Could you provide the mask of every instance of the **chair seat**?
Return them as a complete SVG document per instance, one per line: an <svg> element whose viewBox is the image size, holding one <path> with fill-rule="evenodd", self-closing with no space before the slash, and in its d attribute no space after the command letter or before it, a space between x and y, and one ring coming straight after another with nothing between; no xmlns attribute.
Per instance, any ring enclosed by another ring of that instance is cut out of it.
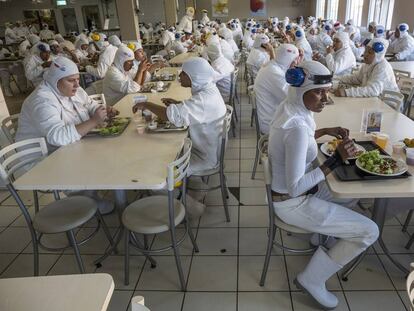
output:
<svg viewBox="0 0 414 311"><path fill-rule="evenodd" d="M157 195L148 197L138 200L127 206L122 215L122 221L124 226L131 231L143 234L155 234L165 232L169 230L169 220L168 197L164 195ZM185 216L185 209L179 200L174 200L174 214L175 218L174 222L176 226L182 222Z"/></svg>
<svg viewBox="0 0 414 311"><path fill-rule="evenodd" d="M295 226L294 225L290 225L286 223L276 215L276 212L274 215L274 221L276 226L281 229L288 232L302 234L308 234L313 232L311 232L306 230Z"/></svg>
<svg viewBox="0 0 414 311"><path fill-rule="evenodd" d="M82 196L74 196L55 201L41 209L33 218L33 226L36 231L44 233L59 233L68 231L76 228L82 225L91 219L96 214L97 208L97 204L93 199Z"/></svg>

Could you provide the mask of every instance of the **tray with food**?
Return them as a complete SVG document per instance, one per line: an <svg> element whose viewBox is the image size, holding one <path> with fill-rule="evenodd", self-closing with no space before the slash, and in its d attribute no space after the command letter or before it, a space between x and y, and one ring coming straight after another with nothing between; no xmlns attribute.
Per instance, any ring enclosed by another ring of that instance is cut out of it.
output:
<svg viewBox="0 0 414 311"><path fill-rule="evenodd" d="M147 131L150 133L169 132L183 131L187 130L187 127L177 127L170 122L168 121L154 121L148 124L147 125Z"/></svg>
<svg viewBox="0 0 414 311"><path fill-rule="evenodd" d="M342 140L334 138L334 139L328 142L323 143L320 147L321 152L328 157L333 155L335 152L337 147L342 141ZM348 158L348 160L356 160L362 153L366 151L364 147L357 143L355 143L355 146L357 150L353 157Z"/></svg>
<svg viewBox="0 0 414 311"><path fill-rule="evenodd" d="M172 83L168 82L165 83L161 81L157 82L149 82L144 84L141 88L140 92L142 93L161 92L166 92L169 88L171 84Z"/></svg>
<svg viewBox="0 0 414 311"><path fill-rule="evenodd" d="M336 168L334 172L340 181L378 180L385 179L395 179L406 178L412 175L407 170L407 165L402 161L393 159L382 149L373 142L371 141L359 141L355 143L366 150L354 161L348 161L342 165Z"/></svg>
<svg viewBox="0 0 414 311"><path fill-rule="evenodd" d="M165 73L161 73L163 74L155 75L153 76L151 80L152 81L156 82L161 81L174 81L176 80L176 76L175 74Z"/></svg>
<svg viewBox="0 0 414 311"><path fill-rule="evenodd" d="M115 117L104 124L102 127L96 128L90 131L85 137L94 137L98 136L107 137L113 137L120 136L124 131L127 127L131 120L131 118L127 117Z"/></svg>

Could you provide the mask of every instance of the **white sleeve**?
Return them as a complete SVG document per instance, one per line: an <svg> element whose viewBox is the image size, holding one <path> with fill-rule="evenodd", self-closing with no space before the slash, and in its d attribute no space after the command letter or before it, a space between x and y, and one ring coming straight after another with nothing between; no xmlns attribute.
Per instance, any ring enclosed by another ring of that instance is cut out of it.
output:
<svg viewBox="0 0 414 311"><path fill-rule="evenodd" d="M384 76L387 73L379 69L383 66L377 66L371 73L368 77L367 84L364 86L345 89L346 97L376 97L380 95L384 89L384 85L383 81L386 80Z"/></svg>
<svg viewBox="0 0 414 311"><path fill-rule="evenodd" d="M115 90L121 93L125 94L138 92L140 89L140 85L136 82L129 76L128 75L123 77L120 75L114 75L110 77L108 76L105 78L111 78L110 81L110 85L111 89Z"/></svg>
<svg viewBox="0 0 414 311"><path fill-rule="evenodd" d="M325 176L319 167L306 173L306 159L309 141L309 135L308 130L304 127L297 127L288 131L284 138L286 166L286 184L289 195L293 197L299 196L311 189L325 179Z"/></svg>
<svg viewBox="0 0 414 311"><path fill-rule="evenodd" d="M400 48L400 52L398 52L395 56L397 60L406 60L414 51L414 38L413 40L406 39L403 43Z"/></svg>
<svg viewBox="0 0 414 311"><path fill-rule="evenodd" d="M35 80L37 78L42 76L46 68L43 68L41 64L39 64L35 61L33 57L31 57L25 65L25 74L27 79L31 81Z"/></svg>
<svg viewBox="0 0 414 311"><path fill-rule="evenodd" d="M189 126L190 124L190 120L188 110L188 108L182 103L178 104L173 104L168 106L167 109L167 114L168 120L174 124L177 127Z"/></svg>
<svg viewBox="0 0 414 311"><path fill-rule="evenodd" d="M339 82L343 84L350 85L357 85L362 83L362 68L356 72L352 74L348 75L343 75L345 76L340 77Z"/></svg>

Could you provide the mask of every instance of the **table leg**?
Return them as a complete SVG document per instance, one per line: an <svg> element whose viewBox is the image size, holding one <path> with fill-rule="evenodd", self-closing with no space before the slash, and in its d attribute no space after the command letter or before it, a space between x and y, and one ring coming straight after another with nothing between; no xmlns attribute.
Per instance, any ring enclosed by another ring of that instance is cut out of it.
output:
<svg viewBox="0 0 414 311"><path fill-rule="evenodd" d="M372 220L378 225L379 231L379 235L378 242L385 254L396 267L404 273L408 275L408 269L395 259L389 251L384 242L382 238L382 235L387 212L387 208L389 200L388 198L376 198L374 202L374 207L372 215ZM360 255L357 258L342 274L342 279L346 280L348 275L354 270L361 261L366 252L365 252Z"/></svg>

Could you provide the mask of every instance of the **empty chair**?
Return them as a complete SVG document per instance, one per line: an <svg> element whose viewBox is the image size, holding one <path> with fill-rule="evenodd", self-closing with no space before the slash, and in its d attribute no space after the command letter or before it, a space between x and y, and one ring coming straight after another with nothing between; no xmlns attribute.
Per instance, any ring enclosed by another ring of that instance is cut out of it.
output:
<svg viewBox="0 0 414 311"><path fill-rule="evenodd" d="M0 176L20 208L30 232L34 258L34 276L39 275L39 246L47 250L61 251L66 249L72 247L74 251L80 272L84 273L85 271L79 251L78 246L84 243L92 237L99 229L101 224L111 245L114 244L110 232L106 226L94 200L90 198L82 196L74 196L55 201L45 206L32 218L29 213L27 208L20 197L13 185L14 178L26 170L28 165L33 165L47 156L47 147L44 138L36 138L22 141L12 144L0 150ZM46 234L56 234L59 233L66 233L70 245L60 248L52 248L42 244L41 238ZM75 230L96 216L99 223L94 232L82 241L78 242L75 237Z"/></svg>
<svg viewBox="0 0 414 311"><path fill-rule="evenodd" d="M187 234L190 236L195 251L199 252L188 221L186 210L186 181L190 160L192 143L190 139L186 139L181 156L176 160L169 164L167 170L167 185L168 195L158 195L146 197L136 201L127 206L122 215L122 222L125 228L125 284L129 285L129 247L132 246L138 249L146 255L149 255L173 249L181 287L181 290L185 291L186 285L182 268L179 250L178 246L183 242ZM143 246L134 234L149 235L162 233L170 231L171 242L168 246L158 249L151 249L145 246L145 237ZM183 236L178 240L175 227L184 222L186 231ZM174 198L174 191L176 186L181 185L180 200Z"/></svg>
<svg viewBox="0 0 414 311"><path fill-rule="evenodd" d="M10 144L14 143L15 141L15 136L17 131L19 114L16 114L6 117L2 120L2 124L1 126L4 133Z"/></svg>
<svg viewBox="0 0 414 311"><path fill-rule="evenodd" d="M389 106L395 110L399 112L402 112L404 107L404 95L398 92L391 91L387 90L384 90L380 97L381 100Z"/></svg>
<svg viewBox="0 0 414 311"><path fill-rule="evenodd" d="M93 101L99 104L101 104L105 106L106 106L106 103L105 96L102 92L102 94L99 94L89 95L89 98Z"/></svg>

